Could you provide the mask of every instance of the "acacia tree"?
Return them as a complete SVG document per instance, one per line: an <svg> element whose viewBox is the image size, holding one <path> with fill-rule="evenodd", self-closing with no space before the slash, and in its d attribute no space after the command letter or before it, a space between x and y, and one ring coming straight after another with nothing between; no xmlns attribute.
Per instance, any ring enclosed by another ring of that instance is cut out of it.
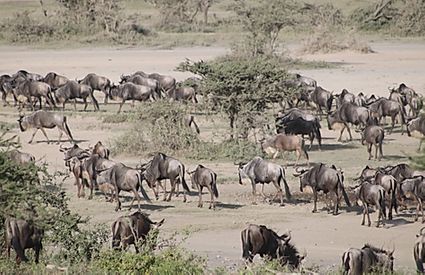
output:
<svg viewBox="0 0 425 275"><path fill-rule="evenodd" d="M288 73L281 65L277 59L271 59L262 56L254 58L228 57L220 58L216 60L207 62L193 62L187 60L179 65L178 70L191 72L202 77L200 91L205 98L210 98L215 107L221 110L228 116L232 139L236 137L235 133L239 134L243 137L247 137L247 131L254 127L255 116L260 115L272 104L281 101L293 92L292 90L284 89L281 83L290 77Z"/></svg>

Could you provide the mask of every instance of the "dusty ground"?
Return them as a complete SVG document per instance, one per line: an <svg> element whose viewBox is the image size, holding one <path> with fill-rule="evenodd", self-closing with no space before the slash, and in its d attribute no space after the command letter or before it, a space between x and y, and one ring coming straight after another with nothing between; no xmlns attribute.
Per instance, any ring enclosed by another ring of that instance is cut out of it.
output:
<svg viewBox="0 0 425 275"><path fill-rule="evenodd" d="M284 207L262 203L258 197L259 205L251 205L250 185L240 186L237 182L236 167L230 162L202 162L218 173L220 198L217 211L197 208L197 196L193 193L185 205L180 197L168 202L157 201L143 207L154 220L167 219L162 231L165 236L174 232L189 231L190 235L184 245L195 252L208 257L210 267L223 266L234 267L241 264L240 231L249 223L265 224L280 232L291 230L293 241L300 250L307 252L306 266L320 265L323 272L336 269L340 264L340 256L348 247L361 247L366 241L379 246L396 247L395 269L412 272L414 267L412 248L415 235L422 225L414 222L411 213L405 212L398 215L383 228L365 227L360 225L361 217L356 208L349 212L344 208L339 216L328 215L324 210L315 214L311 213L312 203L306 202L294 204L288 202ZM221 48L196 48L171 50L105 49L59 50L30 50L6 47L0 49L0 74L13 72L21 68L44 74L52 70L72 78L80 78L89 72L96 72L117 81L120 74L138 70L153 71L173 75L182 80L186 75L172 70L183 58L198 59L209 59L227 52ZM425 62L425 44L407 44L388 43L371 45L377 53L365 55L346 52L337 54L306 56L302 58L342 63L337 69L309 70L300 72L313 77L325 88L338 92L345 88L356 93L362 91L383 96L388 94L387 87L395 83L404 82L421 94L425 88L423 69ZM324 145L321 153L314 147L310 153L311 161L335 164L344 169L346 177L345 185L352 185L352 179L367 164L374 166L408 161L406 156L414 154L418 143L416 139L403 136L398 132L386 137L384 148L385 159L381 162L367 161L366 149L360 145L357 133L353 142L339 143L335 141L336 133L323 126ZM69 123L75 137L85 147L99 140L108 142L121 134L129 126L124 124L102 124L100 117L106 112L99 114L78 112L70 115ZM95 223L105 223L109 226L116 217L128 213L128 208L116 214L114 206L98 196L93 200L77 199L72 180L68 179L63 183L71 199L71 207L80 214L90 216ZM40 142L27 145L31 133L18 133L23 142L23 150L32 153L38 158L45 157L53 169L64 170L62 156L57 145ZM0 122L16 123L17 111L10 107L0 107ZM298 180L292 176L293 170L290 165L287 171L291 191L299 197ZM134 166L141 158L117 155L114 159ZM192 168L197 164L191 160L183 160L187 167ZM57 130L48 131L49 136L56 139ZM201 131L213 128L209 125L201 125ZM109 112L115 112L117 105L107 108ZM43 141L41 133L36 136L36 141ZM273 192L272 186L266 186L267 193ZM325 205L320 201L319 209ZM372 219L376 220L376 214L372 214ZM277 161L283 164L283 159Z"/></svg>

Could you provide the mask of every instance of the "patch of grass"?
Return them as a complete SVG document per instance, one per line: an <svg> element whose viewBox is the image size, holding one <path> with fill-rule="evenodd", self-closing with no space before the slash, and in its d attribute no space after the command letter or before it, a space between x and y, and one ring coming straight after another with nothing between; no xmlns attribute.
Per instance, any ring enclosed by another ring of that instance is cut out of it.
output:
<svg viewBox="0 0 425 275"><path fill-rule="evenodd" d="M104 123L122 123L127 122L130 120L129 115L121 113L119 114L110 114L103 116L102 121Z"/></svg>

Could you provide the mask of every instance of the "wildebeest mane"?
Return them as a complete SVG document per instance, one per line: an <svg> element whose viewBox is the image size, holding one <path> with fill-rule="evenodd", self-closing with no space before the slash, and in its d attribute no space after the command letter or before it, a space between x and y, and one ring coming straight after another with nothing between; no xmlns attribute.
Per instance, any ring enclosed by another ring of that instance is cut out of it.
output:
<svg viewBox="0 0 425 275"><path fill-rule="evenodd" d="M378 253L382 253L387 254L387 251L384 250L380 248L378 248L368 243L366 243L363 247L362 249L371 249L373 252Z"/></svg>

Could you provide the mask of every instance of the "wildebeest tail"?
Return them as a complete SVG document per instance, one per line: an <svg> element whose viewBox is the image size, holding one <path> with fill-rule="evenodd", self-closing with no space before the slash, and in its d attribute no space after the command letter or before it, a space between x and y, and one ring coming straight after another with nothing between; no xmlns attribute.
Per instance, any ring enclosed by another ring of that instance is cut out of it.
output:
<svg viewBox="0 0 425 275"><path fill-rule="evenodd" d="M68 136L70 137L71 141L74 141L73 137L67 123L67 118L68 117L64 116L64 120L63 121L64 127L66 131Z"/></svg>
<svg viewBox="0 0 425 275"><path fill-rule="evenodd" d="M350 253L348 252L344 252L343 256L342 257L342 265L344 269L344 274L346 274L350 269Z"/></svg>
<svg viewBox="0 0 425 275"><path fill-rule="evenodd" d="M141 173L137 173L137 174L139 185L140 192L141 192L143 196L146 200L146 201L151 202L151 201L143 186L142 185L142 178L140 174Z"/></svg>
<svg viewBox="0 0 425 275"><path fill-rule="evenodd" d="M327 107L328 114L329 113L332 107L333 99L334 99L332 94L327 100L326 104L327 104L326 108Z"/></svg>
<svg viewBox="0 0 425 275"><path fill-rule="evenodd" d="M49 106L50 104L52 108L56 108L54 97L52 96L52 92L53 92L50 86L47 93L47 97L50 102L49 101Z"/></svg>
<svg viewBox="0 0 425 275"><path fill-rule="evenodd" d="M186 182L184 177L185 169L183 165L181 165L180 168L179 174L180 180L184 189L188 192L190 192L190 190Z"/></svg>
<svg viewBox="0 0 425 275"><path fill-rule="evenodd" d="M301 148L303 151L307 160L309 159L309 158L305 145L305 141L302 137L301 146Z"/></svg>
<svg viewBox="0 0 425 275"><path fill-rule="evenodd" d="M5 222L6 228L6 232L5 236L8 235L11 237L11 241L11 245L15 251L17 255L21 260L25 261L27 260L24 254L24 249L21 245L20 240L19 242L18 236L20 236L19 229L15 221L10 219L11 218L7 218ZM10 244L6 244L6 245L10 245Z"/></svg>
<svg viewBox="0 0 425 275"><path fill-rule="evenodd" d="M119 247L120 241L119 234L119 230L121 226L121 221L119 220L115 221L114 221L112 225L112 248L116 248Z"/></svg>
<svg viewBox="0 0 425 275"><path fill-rule="evenodd" d="M215 173L213 173L211 174L212 178L212 190L215 197L218 198L219 196L219 195L217 187L217 174Z"/></svg>
<svg viewBox="0 0 425 275"><path fill-rule="evenodd" d="M242 250L242 258L246 259L250 259L250 247L249 230L247 229L245 229L241 231Z"/></svg>
<svg viewBox="0 0 425 275"><path fill-rule="evenodd" d="M414 246L414 257L418 273L424 273L424 270L422 260L424 252L424 246L422 242L416 242Z"/></svg>
<svg viewBox="0 0 425 275"><path fill-rule="evenodd" d="M291 195L289 187L285 178L285 172L283 168L281 166L280 169L280 177L278 183L279 181L279 185L280 185L280 181L283 181L283 184L285 191L286 198L289 200L291 199Z"/></svg>
<svg viewBox="0 0 425 275"><path fill-rule="evenodd" d="M343 184L343 180L342 177L338 171L337 175L338 179L338 184L345 201L347 206L350 207L351 207L351 203L346 192Z"/></svg>
<svg viewBox="0 0 425 275"><path fill-rule="evenodd" d="M391 183L392 192L391 195L391 202L394 209L397 214L398 214L397 203L396 191L397 187L397 183L394 178L393 180L392 178Z"/></svg>
<svg viewBox="0 0 425 275"><path fill-rule="evenodd" d="M95 108L95 110L99 110L99 106L98 102L94 96L93 94L93 90L89 95L92 102Z"/></svg>
<svg viewBox="0 0 425 275"><path fill-rule="evenodd" d="M379 193L379 206L385 219L387 218L386 211L385 196L385 192L384 190L380 190Z"/></svg>

